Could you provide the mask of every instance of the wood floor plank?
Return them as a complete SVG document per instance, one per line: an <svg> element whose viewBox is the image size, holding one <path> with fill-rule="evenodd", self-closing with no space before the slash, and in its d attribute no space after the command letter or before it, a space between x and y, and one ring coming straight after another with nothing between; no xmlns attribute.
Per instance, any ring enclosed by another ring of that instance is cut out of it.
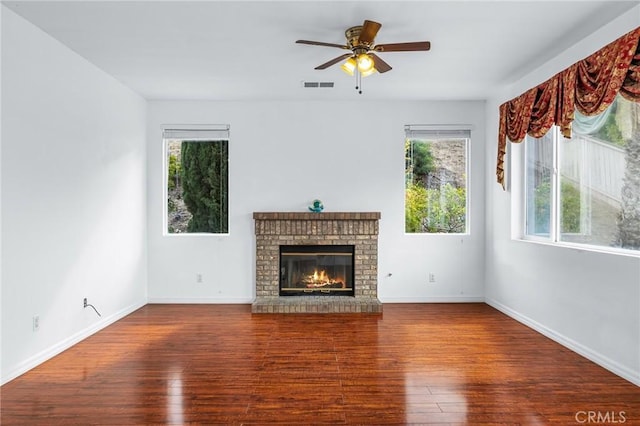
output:
<svg viewBox="0 0 640 426"><path fill-rule="evenodd" d="M576 413L594 411L631 425L640 423L640 389L484 304L386 304L383 315L333 314L251 314L249 305L148 305L0 388L0 424L5 425L57 425L222 424L226 425L303 424L414 424L450 425L517 424L529 425L576 424Z"/></svg>

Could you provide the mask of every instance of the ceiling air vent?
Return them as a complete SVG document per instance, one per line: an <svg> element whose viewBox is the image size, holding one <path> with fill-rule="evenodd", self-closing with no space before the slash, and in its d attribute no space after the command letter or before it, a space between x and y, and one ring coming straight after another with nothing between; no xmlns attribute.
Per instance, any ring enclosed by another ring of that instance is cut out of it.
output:
<svg viewBox="0 0 640 426"><path fill-rule="evenodd" d="M306 88L333 88L334 86L334 82L315 82L303 81L303 87Z"/></svg>

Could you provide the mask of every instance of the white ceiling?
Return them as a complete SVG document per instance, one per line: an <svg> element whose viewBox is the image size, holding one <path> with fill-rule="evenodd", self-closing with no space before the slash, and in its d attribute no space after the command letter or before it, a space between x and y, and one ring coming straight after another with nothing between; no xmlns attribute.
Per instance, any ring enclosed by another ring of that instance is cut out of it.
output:
<svg viewBox="0 0 640 426"><path fill-rule="evenodd" d="M360 96L373 99L486 99L499 84L513 82L608 22L636 5L639 1L469 1L194 1L68 1L2 1L5 5L148 99L258 100L293 99L356 99ZM295 40L304 39L343 44L345 28L361 24L365 18L383 23L375 42L384 43L430 40L433 46L430 52L387 52L379 55L394 68L390 72L367 77L364 81L364 95L357 95L352 78L343 73L338 64L321 72L312 68L345 52L335 48L294 44ZM334 81L334 89L303 89L301 81Z"/></svg>

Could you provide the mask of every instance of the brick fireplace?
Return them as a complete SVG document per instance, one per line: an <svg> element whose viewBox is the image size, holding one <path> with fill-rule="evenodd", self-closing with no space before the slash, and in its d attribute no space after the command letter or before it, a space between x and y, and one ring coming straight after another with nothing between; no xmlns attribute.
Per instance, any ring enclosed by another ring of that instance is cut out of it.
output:
<svg viewBox="0 0 640 426"><path fill-rule="evenodd" d="M348 213L328 212L322 213L298 212L255 212L253 216L255 223L256 247L256 299L252 306L252 313L382 313L382 305L377 297L378 259L378 224L380 217L380 212L358 212ZM335 295L279 296L280 264L280 246L299 246L341 246L348 245L354 247L354 296Z"/></svg>

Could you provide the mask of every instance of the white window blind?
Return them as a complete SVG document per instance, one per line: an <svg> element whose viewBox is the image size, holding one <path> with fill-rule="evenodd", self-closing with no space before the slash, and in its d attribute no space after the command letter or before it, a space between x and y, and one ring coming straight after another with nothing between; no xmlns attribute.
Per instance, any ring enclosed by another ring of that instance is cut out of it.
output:
<svg viewBox="0 0 640 426"><path fill-rule="evenodd" d="M217 125L197 126L168 126L163 129L163 139L203 140L229 140L229 125Z"/></svg>
<svg viewBox="0 0 640 426"><path fill-rule="evenodd" d="M427 139L436 140L460 138L470 138L472 127L471 125L453 125L449 126L423 125L406 125L405 128L406 139Z"/></svg>

